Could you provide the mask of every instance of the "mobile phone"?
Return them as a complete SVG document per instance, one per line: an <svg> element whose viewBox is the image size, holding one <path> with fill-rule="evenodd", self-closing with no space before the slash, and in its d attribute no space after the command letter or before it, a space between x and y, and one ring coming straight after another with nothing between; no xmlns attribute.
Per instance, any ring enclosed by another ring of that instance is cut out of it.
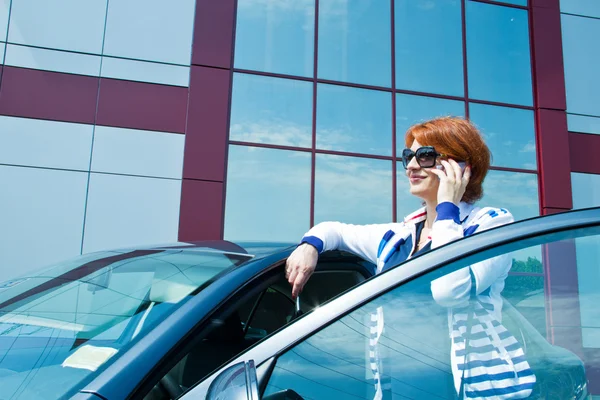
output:
<svg viewBox="0 0 600 400"><path fill-rule="evenodd" d="M465 172L464 171L466 167L466 163L461 161L462 162L457 162L463 172ZM445 169L443 165L441 164L437 165L436 164L436 168L441 170L444 171Z"/></svg>

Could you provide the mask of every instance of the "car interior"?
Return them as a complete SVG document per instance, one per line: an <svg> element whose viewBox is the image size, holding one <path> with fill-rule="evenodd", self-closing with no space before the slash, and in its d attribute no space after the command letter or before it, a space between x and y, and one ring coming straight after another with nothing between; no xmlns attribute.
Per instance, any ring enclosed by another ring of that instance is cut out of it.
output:
<svg viewBox="0 0 600 400"><path fill-rule="evenodd" d="M339 252L335 252L327 257L322 257L315 272L304 288L299 298L298 307L291 297L291 288L285 277L284 264L278 266L269 276L255 280L254 286L235 298L211 319L208 326L180 352L180 359L152 388L143 399L148 400L163 400L176 398L225 363L237 355L291 322L300 315L307 313L370 277L372 273L372 266L358 258Z"/></svg>

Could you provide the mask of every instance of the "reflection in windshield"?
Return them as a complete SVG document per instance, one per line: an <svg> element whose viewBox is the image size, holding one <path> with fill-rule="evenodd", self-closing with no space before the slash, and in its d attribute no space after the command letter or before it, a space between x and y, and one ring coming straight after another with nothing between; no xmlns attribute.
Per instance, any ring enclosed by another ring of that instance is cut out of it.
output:
<svg viewBox="0 0 600 400"><path fill-rule="evenodd" d="M82 256L79 263L71 261L66 269L64 265L45 271L41 276L20 278L4 284L0 287L0 385L3 399L55 399L76 391L102 367L118 357L124 348L145 335L178 307L207 285L219 274L252 258L246 254L179 249L139 250L121 253L104 253Z"/></svg>

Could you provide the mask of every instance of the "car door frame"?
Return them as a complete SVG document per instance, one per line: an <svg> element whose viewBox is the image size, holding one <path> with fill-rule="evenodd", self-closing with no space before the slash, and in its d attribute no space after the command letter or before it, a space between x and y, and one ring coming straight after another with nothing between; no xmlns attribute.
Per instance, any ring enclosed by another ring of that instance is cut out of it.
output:
<svg viewBox="0 0 600 400"><path fill-rule="evenodd" d="M147 335L143 337L104 371L85 386L79 393L95 394L111 400L138 397L154 385L157 377L166 374L177 361L173 362L180 354L184 353L192 341L191 336L207 327L215 316L227 309L235 299L245 292L249 286L253 289L260 285L259 280L268 280L280 272L274 272L282 266L294 247L290 247L266 257L252 261L250 265L245 265L231 271L201 291L189 301L176 310ZM354 270L360 273L367 279L373 275L366 265L359 265L360 259L356 256L342 252L333 252L324 257L317 271L347 270L330 264L338 262L347 262L355 264Z"/></svg>
<svg viewBox="0 0 600 400"><path fill-rule="evenodd" d="M309 314L298 319L292 326L288 326L264 341L251 348L218 370L179 398L185 400L204 398L212 381L225 369L239 362L253 360L256 366L259 385L263 388L277 357L303 340L377 297L427 273L443 267L468 256L508 244L552 233L589 227L600 226L600 208L590 208L520 221L509 225L497 227L451 243L402 263L398 268L392 268L352 289Z"/></svg>

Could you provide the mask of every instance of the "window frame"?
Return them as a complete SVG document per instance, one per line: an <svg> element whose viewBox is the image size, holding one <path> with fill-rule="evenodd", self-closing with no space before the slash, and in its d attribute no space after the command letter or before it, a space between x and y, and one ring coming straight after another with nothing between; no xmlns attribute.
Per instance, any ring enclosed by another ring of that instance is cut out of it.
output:
<svg viewBox="0 0 600 400"><path fill-rule="evenodd" d="M448 244L403 263L401 268L392 268L349 291L297 321L293 325L293 329L289 326L279 331L269 338L248 350L222 367L182 396L182 400L205 397L211 382L225 369L239 362L253 360L257 368L259 387L263 390L277 357L318 331L337 321L342 317L389 291L423 275L472 255L505 245L547 234L584 228L600 226L600 207L599 207L546 216L537 217L488 230Z"/></svg>

